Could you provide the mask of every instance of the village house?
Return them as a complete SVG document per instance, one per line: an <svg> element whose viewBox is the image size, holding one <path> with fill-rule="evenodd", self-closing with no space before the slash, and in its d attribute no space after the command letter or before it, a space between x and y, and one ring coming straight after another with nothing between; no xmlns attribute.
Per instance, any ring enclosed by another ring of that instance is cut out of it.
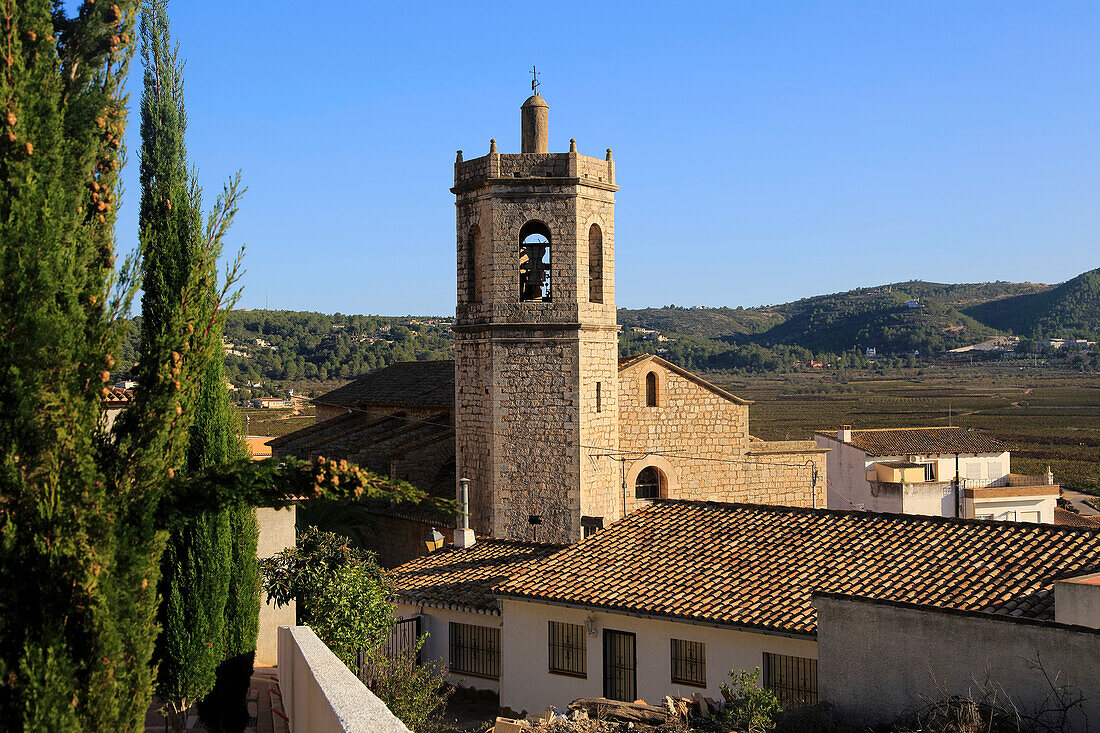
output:
<svg viewBox="0 0 1100 733"><path fill-rule="evenodd" d="M856 720L879 723L917 704L920 695L962 691L987 675L1021 706L1036 704L1049 691L1042 674L1079 689L1088 700L1078 714L1100 717L1100 680L1093 673L1100 637L1100 531L1029 524L779 506L657 500L580 543L565 547L493 540L436 552L395 569L399 616L431 633L424 655L444 662L458 683L499 692L502 707L535 712L587 696L658 702L666 695L718 697L730 671L761 669L761 682L789 707L825 701ZM1039 658L1045 666L1040 670L1025 662Z"/></svg>
<svg viewBox="0 0 1100 733"><path fill-rule="evenodd" d="M828 506L834 508L952 517L1052 523L1061 491L1052 474L1032 476L1011 473L1009 446L983 433L960 427L937 427L866 429L853 430L849 424L837 430L814 433L818 447L827 448Z"/></svg>
<svg viewBox="0 0 1100 733"><path fill-rule="evenodd" d="M611 150L599 158L579 154L574 140L568 153L548 153L548 104L536 94L521 107L522 153L500 153L493 140L486 155L466 161L460 151L454 165L457 227L457 286L454 361L394 364L316 399L319 423L272 442L276 456L343 458L451 499L459 478L470 478L470 523L477 534L505 539L574 543L656 498L765 502L810 507L825 506L825 452L811 441L762 441L749 434L747 401L656 355L639 355L619 359L614 280L614 193L618 190ZM401 507L375 507L382 563L394 565L423 553L422 537L435 526L453 525L456 521Z"/></svg>

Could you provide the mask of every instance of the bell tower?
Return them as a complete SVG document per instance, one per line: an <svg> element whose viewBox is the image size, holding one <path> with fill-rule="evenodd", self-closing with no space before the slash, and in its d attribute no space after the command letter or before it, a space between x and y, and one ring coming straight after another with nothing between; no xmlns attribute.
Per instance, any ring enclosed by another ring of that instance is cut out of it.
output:
<svg viewBox="0 0 1100 733"><path fill-rule="evenodd" d="M610 148L603 159L580 155L572 139L568 153L549 153L549 105L536 91L521 107L522 153L499 153L494 139L487 155L466 161L458 151L453 192L456 196L458 297L455 328L456 392L456 456L458 476L470 478L471 524L477 532L505 538L565 542L579 541L585 527L617 518L619 479L616 462L606 455L618 449L617 327L614 291L614 213L615 173Z"/></svg>

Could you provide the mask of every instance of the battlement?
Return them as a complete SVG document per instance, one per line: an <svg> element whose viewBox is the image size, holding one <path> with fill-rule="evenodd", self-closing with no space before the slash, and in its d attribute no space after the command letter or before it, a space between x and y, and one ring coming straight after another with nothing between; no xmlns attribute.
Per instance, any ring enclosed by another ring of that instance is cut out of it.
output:
<svg viewBox="0 0 1100 733"><path fill-rule="evenodd" d="M608 150L607 158L603 159L582 155L576 152L558 153L529 153L503 154L492 152L484 156L469 160L462 160L460 152L455 164L455 185L452 191L456 193L496 182L507 182L519 179L551 179L556 183L568 183L592 185L614 191L619 189L614 184L614 163Z"/></svg>

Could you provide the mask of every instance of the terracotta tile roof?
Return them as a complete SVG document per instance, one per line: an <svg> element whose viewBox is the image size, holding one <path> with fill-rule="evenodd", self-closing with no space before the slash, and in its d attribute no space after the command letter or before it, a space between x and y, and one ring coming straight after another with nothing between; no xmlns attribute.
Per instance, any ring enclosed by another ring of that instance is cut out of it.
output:
<svg viewBox="0 0 1100 733"><path fill-rule="evenodd" d="M1100 529L1100 515L1096 516L1084 516L1078 513L1057 506L1054 511L1054 523L1058 525Z"/></svg>
<svg viewBox="0 0 1100 733"><path fill-rule="evenodd" d="M1031 524L770 506L660 500L496 586L499 595L810 636L816 632L816 616L809 599L814 591L842 593L964 610L1052 619L1053 577L1100 567L1100 531Z"/></svg>
<svg viewBox="0 0 1100 733"><path fill-rule="evenodd" d="M369 405L424 407L443 407L453 410L455 394L454 360L399 362L359 377L351 383L314 399L318 403L350 407Z"/></svg>
<svg viewBox="0 0 1100 733"><path fill-rule="evenodd" d="M492 590L494 585L565 547L559 544L537 543L485 538L479 539L472 547L464 549L447 548L421 557L399 566L391 571L400 599L410 603L499 614ZM445 534L451 530L441 529Z"/></svg>
<svg viewBox="0 0 1100 733"><path fill-rule="evenodd" d="M108 386L104 388L107 394L103 397L103 401L109 403L128 403L132 401L134 397L133 392L129 390L115 386Z"/></svg>
<svg viewBox="0 0 1100 733"><path fill-rule="evenodd" d="M920 427L916 428L852 430L849 444L873 456L887 456L913 454L918 455L930 455L956 453L997 453L1010 450L1009 446L983 433L960 427ZM837 439L837 431L818 431L818 435Z"/></svg>
<svg viewBox="0 0 1100 733"><path fill-rule="evenodd" d="M264 460L272 457L272 450L270 444L274 438L271 436L245 436L245 442L249 453L253 461Z"/></svg>

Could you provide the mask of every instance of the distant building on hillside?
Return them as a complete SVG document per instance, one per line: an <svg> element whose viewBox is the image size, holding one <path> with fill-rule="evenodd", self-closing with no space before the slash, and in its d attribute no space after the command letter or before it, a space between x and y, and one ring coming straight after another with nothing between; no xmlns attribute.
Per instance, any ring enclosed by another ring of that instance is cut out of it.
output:
<svg viewBox="0 0 1100 733"><path fill-rule="evenodd" d="M919 298L914 298L916 299L911 299L907 300L905 304L907 308L913 309L920 308L921 304Z"/></svg>
<svg viewBox="0 0 1100 733"><path fill-rule="evenodd" d="M289 399L281 397L259 397L251 400L250 405L255 408L268 409L272 408L291 407L292 403Z"/></svg>
<svg viewBox="0 0 1100 733"><path fill-rule="evenodd" d="M827 459L828 504L829 508L968 518L1052 523L1060 491L1052 475L1028 476L1010 473L1010 447L985 434L959 427L938 427L854 430L847 424L838 430L815 433L815 440L820 447L830 449Z"/></svg>

